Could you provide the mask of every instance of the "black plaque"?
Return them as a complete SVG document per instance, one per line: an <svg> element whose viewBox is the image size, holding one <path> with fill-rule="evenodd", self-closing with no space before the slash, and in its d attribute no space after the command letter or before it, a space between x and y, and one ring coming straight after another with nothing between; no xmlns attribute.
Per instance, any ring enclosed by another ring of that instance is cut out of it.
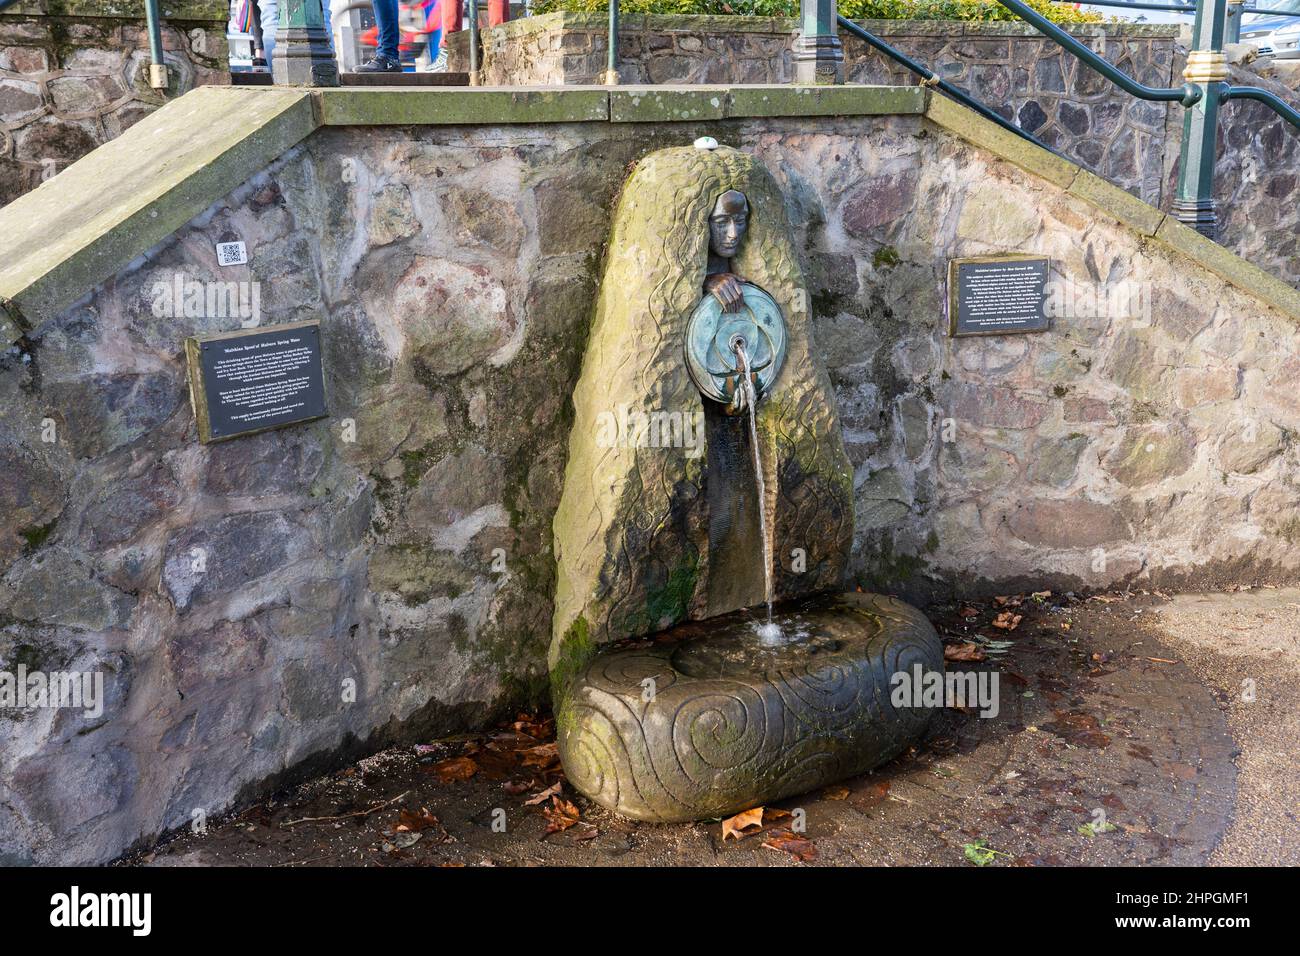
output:
<svg viewBox="0 0 1300 956"><path fill-rule="evenodd" d="M954 336L1007 334L1045 331L1050 327L1045 307L1047 277L1050 271L1049 258L1017 255L953 260L949 264L949 312L950 334Z"/></svg>
<svg viewBox="0 0 1300 956"><path fill-rule="evenodd" d="M191 399L198 423L200 440L205 443L324 417L326 413L321 356L320 326L318 322L303 322L186 339Z"/></svg>

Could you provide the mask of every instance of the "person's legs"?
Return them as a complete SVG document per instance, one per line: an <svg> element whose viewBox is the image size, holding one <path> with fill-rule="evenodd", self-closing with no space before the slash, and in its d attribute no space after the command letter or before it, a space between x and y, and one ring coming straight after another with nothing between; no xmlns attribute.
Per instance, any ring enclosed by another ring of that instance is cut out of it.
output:
<svg viewBox="0 0 1300 956"><path fill-rule="evenodd" d="M262 30L263 47L267 64L271 64L276 41L276 33L278 29L278 0L257 0Z"/></svg>
<svg viewBox="0 0 1300 956"><path fill-rule="evenodd" d="M375 55L365 63L357 67L357 73L391 73L402 72L403 68L400 61L399 46L400 36L398 22L398 0L371 0L377 24L377 46Z"/></svg>
<svg viewBox="0 0 1300 956"><path fill-rule="evenodd" d="M391 61L399 61L398 0L371 0L378 28L378 36L377 55Z"/></svg>

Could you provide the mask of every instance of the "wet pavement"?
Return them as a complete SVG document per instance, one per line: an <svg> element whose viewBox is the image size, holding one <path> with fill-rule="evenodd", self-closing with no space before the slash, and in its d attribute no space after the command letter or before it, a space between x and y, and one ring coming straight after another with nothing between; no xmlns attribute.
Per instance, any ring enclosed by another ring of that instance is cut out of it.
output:
<svg viewBox="0 0 1300 956"><path fill-rule="evenodd" d="M1297 788L1300 590L1263 589L1214 595L1110 594L1091 597L1028 595L926 609L950 647L948 669L999 677L998 714L981 718L978 705L942 708L921 744L876 772L771 807L738 838L724 837L722 821L674 825L639 824L618 819L568 789L556 759L551 720L526 716L491 733L392 749L212 823L204 834L184 832L122 863L153 865L396 866L465 865L990 865L1284 863L1300 860Z"/></svg>

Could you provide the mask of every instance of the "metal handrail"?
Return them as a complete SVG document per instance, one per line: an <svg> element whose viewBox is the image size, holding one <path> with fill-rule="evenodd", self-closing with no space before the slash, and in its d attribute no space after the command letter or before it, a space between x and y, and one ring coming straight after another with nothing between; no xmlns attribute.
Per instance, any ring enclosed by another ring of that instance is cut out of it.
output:
<svg viewBox="0 0 1300 956"><path fill-rule="evenodd" d="M920 77L926 85L940 90L948 96L1012 133L1052 152L1056 151L1025 130L988 108L954 85L940 78L929 69L849 19L836 15L839 26Z"/></svg>
<svg viewBox="0 0 1300 956"><path fill-rule="evenodd" d="M1178 102L1187 108L1201 101L1202 92L1195 84L1187 83L1181 87L1171 88L1150 87L1142 84L1115 67L1088 47L1020 0L998 0L998 2L1077 57L1085 64L1134 96L1145 100L1161 102Z"/></svg>
<svg viewBox="0 0 1300 956"><path fill-rule="evenodd" d="M1115 8L1126 8L1167 12L1180 12L1193 13L1197 10L1195 4L1166 4L1143 2L1127 2L1127 0L1082 0L1086 5ZM1253 7L1242 7L1241 13L1248 14L1265 15L1300 18L1300 11L1287 11ZM1051 0L1054 2L1074 5L1081 0Z"/></svg>
<svg viewBox="0 0 1300 956"><path fill-rule="evenodd" d="M1280 116L1300 130L1300 113L1276 95L1266 90L1255 87L1246 87L1228 86L1221 94L1221 99L1225 100L1240 99L1248 99L1262 102L1270 107Z"/></svg>

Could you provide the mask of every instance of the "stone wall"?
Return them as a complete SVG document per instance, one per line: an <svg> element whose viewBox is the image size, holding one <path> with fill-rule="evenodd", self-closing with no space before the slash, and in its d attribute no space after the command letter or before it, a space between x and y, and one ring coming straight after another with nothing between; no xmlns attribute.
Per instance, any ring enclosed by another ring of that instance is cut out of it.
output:
<svg viewBox="0 0 1300 956"><path fill-rule="evenodd" d="M148 84L149 42L140 4L116 0L30 0L0 12L0 205L10 202L171 99L199 85L229 82L225 33L228 4L221 0L185 0L162 4L164 57L169 69L169 89L153 90Z"/></svg>
<svg viewBox="0 0 1300 956"><path fill-rule="evenodd" d="M1221 106L1220 137L1216 170L1216 198L1219 204L1221 241L1235 252L1300 288L1300 133L1264 104L1238 99ZM1233 68L1232 85L1264 87L1294 105L1300 102L1300 63L1282 61L1289 69L1278 69L1272 65L1255 63ZM1171 163L1170 188L1176 187L1177 155Z"/></svg>
<svg viewBox="0 0 1300 956"><path fill-rule="evenodd" d="M1183 110L1180 106L1145 102L1125 94L1025 24L918 21L866 21L863 26L1089 170L1162 209L1169 209L1176 194ZM1294 285L1300 286L1300 179L1294 172L1299 133L1264 106L1250 101L1226 104L1222 110L1217 190L1221 243ZM792 80L791 42L794 20L741 17L626 16L620 34L620 79L625 83L786 83ZM599 83L606 65L607 25L602 15L552 14L515 21L483 32L483 80L493 84ZM1070 26L1070 31L1135 79L1152 86L1179 86L1186 57L1177 26L1146 24ZM1264 86L1293 104L1300 100L1300 74L1287 62L1251 64L1247 46L1232 50L1234 85ZM917 77L843 31L847 81L912 86ZM466 69L468 34L456 34L448 42L453 68Z"/></svg>
<svg viewBox="0 0 1300 956"><path fill-rule="evenodd" d="M945 125L917 115L750 119L625 123L333 127L319 130L0 357L0 670L90 670L106 674L106 709L92 720L67 710L0 711L0 860L93 862L346 754L474 726L542 698L554 583L550 524L560 496L571 409L613 203L630 164L651 150L708 134L760 156L781 185L811 290L817 353L829 368L855 482L855 580L914 597L994 589L1293 580L1300 563L1300 332L1295 321L1183 255L1200 241L1145 207L1037 151L1020 160L1051 178L1034 176L954 133L973 122L947 106ZM238 326L239 316L180 316L160 292L180 278L192 282L259 282L261 324L321 319L330 418L211 446L198 445L184 380L183 338ZM1134 315L1076 297L1048 334L954 339L945 334L944 277L948 258L1008 251L1042 253L1071 290L1130 282L1151 307ZM250 265L218 269L214 242L246 241ZM390 95L341 92L331 102L393 102Z"/></svg>
<svg viewBox="0 0 1300 956"><path fill-rule="evenodd" d="M896 21L865 21L863 26L1080 164L1157 206L1162 200L1167 106L1135 100L1087 68L1025 24ZM620 31L620 80L625 83L790 83L793 77L791 40L796 24L793 20L741 17L625 16ZM608 37L604 15L557 13L515 21L483 32L483 83L510 85L599 83L606 66ZM1141 82L1158 86L1176 85L1176 25L1108 24L1072 26L1069 30ZM847 82L913 86L918 78L854 37L843 32ZM466 69L468 34L449 38L452 69Z"/></svg>

